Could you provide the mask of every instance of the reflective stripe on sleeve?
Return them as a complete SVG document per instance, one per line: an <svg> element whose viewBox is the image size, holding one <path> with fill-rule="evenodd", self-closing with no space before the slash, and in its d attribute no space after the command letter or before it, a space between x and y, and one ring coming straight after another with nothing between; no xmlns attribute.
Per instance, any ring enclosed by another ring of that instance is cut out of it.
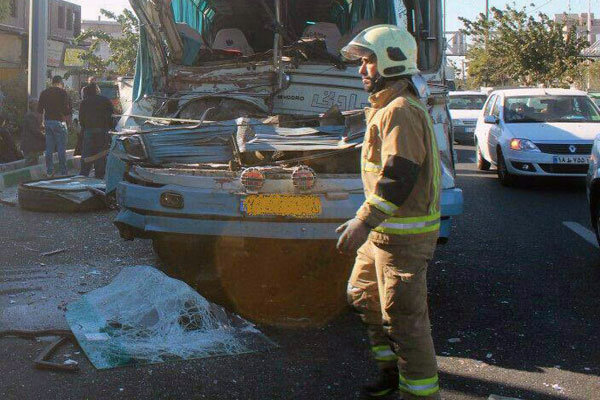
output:
<svg viewBox="0 0 600 400"><path fill-rule="evenodd" d="M399 207L379 196L375 194L371 194L367 199L367 203L373 206L388 215L392 216L397 211Z"/></svg>
<svg viewBox="0 0 600 400"><path fill-rule="evenodd" d="M418 380L411 380L404 378L401 373L399 376L399 389L417 396L427 396L435 393L439 391L439 380L437 375L431 378L424 379Z"/></svg>
<svg viewBox="0 0 600 400"><path fill-rule="evenodd" d="M381 172L382 168L382 166L363 159L362 162L362 170L366 172L373 172L377 173Z"/></svg>
<svg viewBox="0 0 600 400"><path fill-rule="evenodd" d="M384 345L382 346L373 346L371 349L372 352L376 361L396 361L398 358L394 352L392 350L390 346L386 346Z"/></svg>
<svg viewBox="0 0 600 400"><path fill-rule="evenodd" d="M440 213L438 212L434 214L426 216L401 218L392 217L387 219L374 229L376 232L401 235L404 234L415 234L433 232L439 229L440 225Z"/></svg>

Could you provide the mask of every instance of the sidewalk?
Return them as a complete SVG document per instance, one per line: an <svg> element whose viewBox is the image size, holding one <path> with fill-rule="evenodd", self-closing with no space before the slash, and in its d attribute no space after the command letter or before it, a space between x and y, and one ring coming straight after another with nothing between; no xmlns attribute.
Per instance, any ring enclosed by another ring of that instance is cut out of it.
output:
<svg viewBox="0 0 600 400"><path fill-rule="evenodd" d="M46 174L45 160L43 154L38 160L38 164L30 167L25 167L25 160L20 160L12 163L0 164L0 191L6 188L17 185L20 183L45 178ZM67 150L67 166L68 170L79 170L80 166L80 156L73 156L74 150ZM58 161L57 154L54 154L53 160L56 172L58 166Z"/></svg>

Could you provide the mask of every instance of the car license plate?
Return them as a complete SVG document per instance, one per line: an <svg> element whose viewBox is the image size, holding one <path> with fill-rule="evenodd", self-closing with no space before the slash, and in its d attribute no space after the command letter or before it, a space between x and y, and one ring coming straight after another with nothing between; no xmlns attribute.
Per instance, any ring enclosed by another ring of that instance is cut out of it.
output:
<svg viewBox="0 0 600 400"><path fill-rule="evenodd" d="M466 127L465 130L466 133L474 133L475 129L474 127Z"/></svg>
<svg viewBox="0 0 600 400"><path fill-rule="evenodd" d="M588 164L590 159L590 156L585 155L577 156L566 155L564 156L560 155L562 156L553 156L553 163L556 164Z"/></svg>
<svg viewBox="0 0 600 400"><path fill-rule="evenodd" d="M241 211L248 216L285 216L299 218L308 218L315 217L321 214L322 208L320 197L312 195L271 194L258 194L254 195L247 195L241 199Z"/></svg>

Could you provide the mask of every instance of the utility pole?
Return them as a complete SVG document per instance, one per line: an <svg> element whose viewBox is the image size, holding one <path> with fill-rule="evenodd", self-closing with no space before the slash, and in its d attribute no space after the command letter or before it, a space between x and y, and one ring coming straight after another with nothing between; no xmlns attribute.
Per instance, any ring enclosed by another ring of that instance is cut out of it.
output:
<svg viewBox="0 0 600 400"><path fill-rule="evenodd" d="M489 0L486 0L486 20L489 20Z"/></svg>
<svg viewBox="0 0 600 400"><path fill-rule="evenodd" d="M30 0L29 35L28 64L28 95L39 99L40 92L45 89L47 66L48 10L48 0Z"/></svg>
<svg viewBox="0 0 600 400"><path fill-rule="evenodd" d="M588 36L588 40L590 43L590 45L594 44L593 42L593 38L594 36L592 32L592 25L591 6L591 0L588 0L588 5L587 22Z"/></svg>

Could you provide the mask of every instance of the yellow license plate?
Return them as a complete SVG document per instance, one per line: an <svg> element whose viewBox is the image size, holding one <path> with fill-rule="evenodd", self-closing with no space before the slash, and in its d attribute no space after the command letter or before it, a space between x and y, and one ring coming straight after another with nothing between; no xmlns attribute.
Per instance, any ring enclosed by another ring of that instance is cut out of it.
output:
<svg viewBox="0 0 600 400"><path fill-rule="evenodd" d="M267 215L274 216L286 216L300 218L316 217L322 212L321 200L318 196L308 195L267 194L258 194L256 195L249 195L241 199L241 209L247 216L263 216Z"/></svg>

